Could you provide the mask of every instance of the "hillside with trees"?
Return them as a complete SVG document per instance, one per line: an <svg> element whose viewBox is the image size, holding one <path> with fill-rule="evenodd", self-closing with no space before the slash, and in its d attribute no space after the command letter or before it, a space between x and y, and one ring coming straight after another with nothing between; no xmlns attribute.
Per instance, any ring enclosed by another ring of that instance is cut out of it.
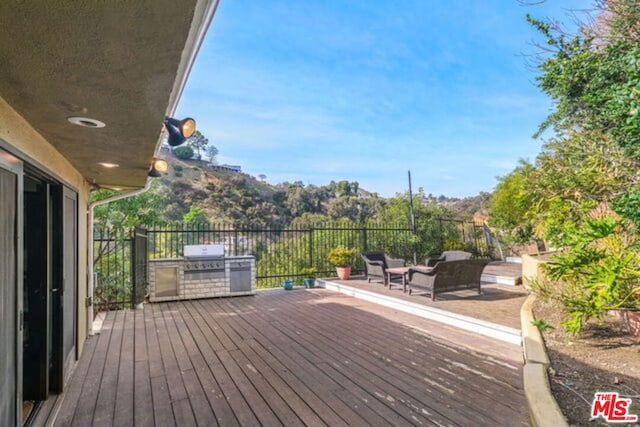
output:
<svg viewBox="0 0 640 427"><path fill-rule="evenodd" d="M257 177L216 164L218 151L202 133L197 132L184 146L173 149L163 148L161 155L170 164L167 172L153 182L151 190L142 195L120 201L98 208L96 218L99 223L109 226L174 222L226 224L236 226L306 225L330 221L349 221L360 223L370 220L382 220L405 224L410 222L408 209L398 210L397 205L408 205L408 193L386 198L361 188L358 182L344 180L331 182L325 185L305 185L301 181L280 183L275 185L268 183L264 174ZM486 213L490 194L484 192L477 196L461 199L425 195L421 188L413 195L416 214L470 220L476 212ZM95 194L96 199L107 197L116 193L102 190Z"/></svg>

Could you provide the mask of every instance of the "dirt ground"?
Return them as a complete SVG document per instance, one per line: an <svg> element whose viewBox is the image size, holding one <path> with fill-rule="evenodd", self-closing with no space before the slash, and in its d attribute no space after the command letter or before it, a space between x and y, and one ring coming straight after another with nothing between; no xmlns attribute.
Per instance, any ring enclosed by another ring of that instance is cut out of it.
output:
<svg viewBox="0 0 640 427"><path fill-rule="evenodd" d="M609 425L601 417L595 420L590 420L590 411L595 392L618 392L621 397L630 398L632 402L630 414L640 415L640 337L631 336L626 330L622 322L612 315L600 321L589 321L580 336L573 336L565 331L560 324L562 320L559 310L548 303L537 301L534 310L535 319L543 319L555 328L542 332L551 362L549 377L552 391L562 411L572 426L600 426ZM640 426L640 422L635 424L616 424Z"/></svg>

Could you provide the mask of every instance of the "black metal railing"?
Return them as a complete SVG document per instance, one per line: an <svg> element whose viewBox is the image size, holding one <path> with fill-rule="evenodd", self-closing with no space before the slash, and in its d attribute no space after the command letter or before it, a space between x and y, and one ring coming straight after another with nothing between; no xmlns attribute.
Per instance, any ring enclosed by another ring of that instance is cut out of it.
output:
<svg viewBox="0 0 640 427"><path fill-rule="evenodd" d="M132 289L132 270L133 244L132 231L128 229L115 229L95 227L93 243L94 247L94 312L131 307Z"/></svg>
<svg viewBox="0 0 640 427"><path fill-rule="evenodd" d="M147 259L182 258L184 245L205 244L219 244L224 246L226 256L253 255L256 259L256 280L259 288L280 286L282 279L292 279L299 282L303 279L302 269L311 267L315 268L319 277L335 276L335 270L325 259L329 250L340 245L355 248L358 253L370 250L381 250L392 256L422 263L426 257L451 248L468 250L479 256L487 256L489 252L481 227L469 222L442 218L420 220L415 234L409 226L402 224L382 224L371 221L364 223L345 222L325 223L309 226L289 226L255 227L224 225L180 223L149 227L146 235ZM97 310L119 308L132 304L141 289L134 290L131 273L134 266L139 273L141 256L132 262L134 244L131 230L107 230L97 227L94 233L95 253L94 268L97 274L95 297ZM363 273L364 267L359 255L352 267L353 274Z"/></svg>

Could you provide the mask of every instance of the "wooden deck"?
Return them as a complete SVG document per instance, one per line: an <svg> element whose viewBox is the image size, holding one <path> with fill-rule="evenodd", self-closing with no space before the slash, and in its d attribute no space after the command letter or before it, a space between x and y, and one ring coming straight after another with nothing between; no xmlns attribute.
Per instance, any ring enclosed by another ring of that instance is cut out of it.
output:
<svg viewBox="0 0 640 427"><path fill-rule="evenodd" d="M89 339L63 399L55 411L55 425L101 426L326 425L459 425L463 426L528 425L528 420L522 386L520 348L469 334L446 333L447 341L429 336L429 329L441 331L444 326L326 290L301 290L288 291L279 290L260 292L256 296L151 304L139 310L108 312L101 333Z"/></svg>

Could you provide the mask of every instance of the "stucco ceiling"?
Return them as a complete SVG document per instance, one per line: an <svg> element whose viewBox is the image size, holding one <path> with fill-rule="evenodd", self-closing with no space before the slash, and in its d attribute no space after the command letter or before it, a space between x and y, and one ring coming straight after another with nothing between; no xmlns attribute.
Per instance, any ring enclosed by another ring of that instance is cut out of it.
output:
<svg viewBox="0 0 640 427"><path fill-rule="evenodd" d="M145 184L148 168L161 134L163 117L174 109L197 49L215 8L217 0L137 0L133 1L99 0L28 0L16 2L3 2L0 6L0 95L91 182L101 186L137 188ZM105 123L105 128L86 128L71 124L67 119L72 116L89 117ZM119 163L119 168L105 169L98 162Z"/></svg>

